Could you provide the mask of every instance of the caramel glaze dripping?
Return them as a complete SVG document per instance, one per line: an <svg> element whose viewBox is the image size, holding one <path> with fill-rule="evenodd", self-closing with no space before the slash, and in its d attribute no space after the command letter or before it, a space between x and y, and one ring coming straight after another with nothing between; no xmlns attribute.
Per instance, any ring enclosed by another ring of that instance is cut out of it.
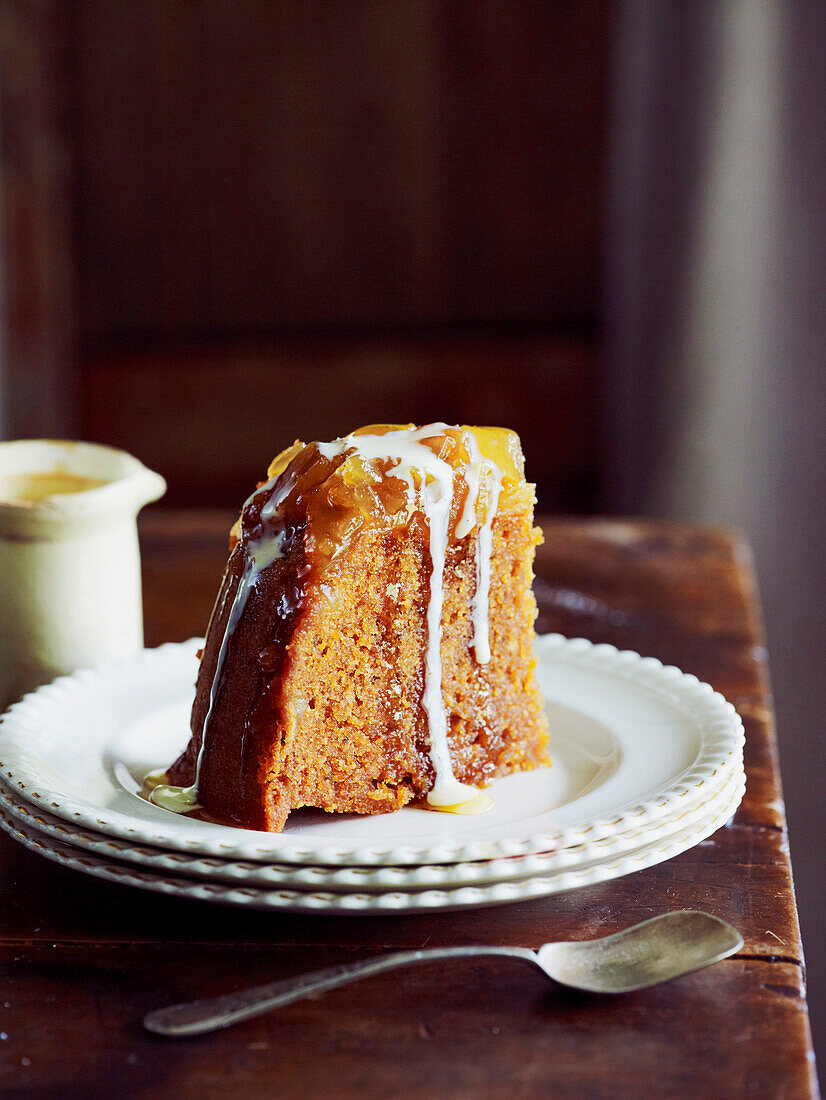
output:
<svg viewBox="0 0 826 1100"><path fill-rule="evenodd" d="M201 772L210 750L206 734L223 686L223 671L236 624L245 611L267 621L267 633L261 635L256 689L238 717L244 725L237 768L241 783L249 775L248 758L255 759L259 734L256 718L273 682L284 666L285 644L302 609L309 586L321 565L308 551L305 519L308 500L316 508L318 492L344 457L331 461L321 456L315 443L303 448L296 444L271 464L269 481L257 488L244 505L241 517L232 534L230 559L207 632L208 641L199 675L211 684L205 709L195 715L195 728L201 730L174 771L194 775L191 785L160 784L151 791L150 801L178 813L198 809L197 795ZM274 579L270 574L289 558L289 592L279 592L279 601L275 605L264 599L266 615L257 615L259 602ZM221 637L213 656L208 639Z"/></svg>

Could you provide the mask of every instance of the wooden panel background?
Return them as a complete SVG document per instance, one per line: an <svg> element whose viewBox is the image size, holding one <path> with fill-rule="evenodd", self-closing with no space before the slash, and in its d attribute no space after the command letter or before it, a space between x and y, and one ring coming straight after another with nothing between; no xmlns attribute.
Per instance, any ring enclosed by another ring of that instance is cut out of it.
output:
<svg viewBox="0 0 826 1100"><path fill-rule="evenodd" d="M60 0L14 3L0 1L0 436L76 437L78 429L77 375L77 320L75 306L75 267L72 249L72 104L69 56L71 51L70 12Z"/></svg>
<svg viewBox="0 0 826 1100"><path fill-rule="evenodd" d="M42 228L48 240L71 242L61 275L77 291L75 312L58 303L38 331L67 333L54 403L76 407L75 429L85 437L126 447L167 475L174 503L236 503L275 451L296 436L330 437L376 419L506 422L524 434L531 475L540 483L545 507L592 507L601 469L596 409L599 363L600 238L611 0L259 0L45 0L12 7L29 51L18 82L27 95L4 96L20 149L41 166L40 188L51 197ZM34 375L31 357L20 353L9 362L22 396L9 422L10 434L37 434L44 416L31 415L25 385ZM33 271L25 240L5 260L33 292L59 268L48 257ZM45 136L36 109L47 92L55 121Z"/></svg>
<svg viewBox="0 0 826 1100"><path fill-rule="evenodd" d="M210 0L203 2L85 0L76 7L78 214L82 330L88 342L148 334L378 326L494 323L591 324L596 308L607 7L593 0L547 3L530 0L304 0Z"/></svg>
<svg viewBox="0 0 826 1100"><path fill-rule="evenodd" d="M537 482L540 504L574 511L593 496L596 460L593 361L580 341L529 337L508 340L485 338L371 338L293 341L274 346L192 351L146 356L100 357L86 363L86 434L135 451L168 476L167 503L225 502L237 505L247 496L255 479L262 478L272 456L299 436L303 440L332 438L361 423L396 422L400 415L416 422L504 423L520 432L528 462L528 475Z"/></svg>

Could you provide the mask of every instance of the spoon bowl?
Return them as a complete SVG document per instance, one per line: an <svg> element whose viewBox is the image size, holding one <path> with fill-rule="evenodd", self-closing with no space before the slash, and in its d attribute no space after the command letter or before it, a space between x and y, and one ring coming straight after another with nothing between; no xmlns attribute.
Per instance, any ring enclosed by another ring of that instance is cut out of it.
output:
<svg viewBox="0 0 826 1100"><path fill-rule="evenodd" d="M543 945L536 954L536 961L549 978L565 986L596 993L622 993L641 989L673 979L721 960L741 949L743 942L740 933L724 920L693 909L660 915L608 936L592 940L551 943Z"/></svg>
<svg viewBox="0 0 826 1100"><path fill-rule="evenodd" d="M148 1013L143 1024L150 1032L169 1037L183 1037L206 1033L337 987L385 971L450 958L509 957L538 966L547 977L563 985L588 992L614 994L635 991L682 976L730 956L743 946L742 936L731 925L719 918L701 911L687 910L665 913L600 939L546 943L537 951L520 947L468 946L423 949L390 954L258 986L214 998L175 1005Z"/></svg>

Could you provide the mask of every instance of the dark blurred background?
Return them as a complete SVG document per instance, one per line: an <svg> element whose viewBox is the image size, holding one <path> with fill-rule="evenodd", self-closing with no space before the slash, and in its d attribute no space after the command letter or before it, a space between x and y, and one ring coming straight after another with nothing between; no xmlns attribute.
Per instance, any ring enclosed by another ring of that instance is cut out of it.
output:
<svg viewBox="0 0 826 1100"><path fill-rule="evenodd" d="M236 504L274 453L295 438L331 438L369 421L505 422L520 431L546 506L591 508L599 481L596 416L610 7L604 3L260 2L217 0L83 0L7 6L6 111L7 248L13 361L33 368L7 371L7 426L12 434L76 434L129 448L168 477L168 503ZM36 377L47 360L52 382Z"/></svg>
<svg viewBox="0 0 826 1100"><path fill-rule="evenodd" d="M826 4L814 0L0 0L0 337L0 436L82 437L125 447L168 478L167 505L238 505L274 454L295 438L329 438L374 421L501 423L519 430L542 510L655 514L742 527L755 545L776 685L782 755L816 1031L826 1023L826 957L820 795L826 776L821 740L826 642L822 439L826 423L826 142Z"/></svg>

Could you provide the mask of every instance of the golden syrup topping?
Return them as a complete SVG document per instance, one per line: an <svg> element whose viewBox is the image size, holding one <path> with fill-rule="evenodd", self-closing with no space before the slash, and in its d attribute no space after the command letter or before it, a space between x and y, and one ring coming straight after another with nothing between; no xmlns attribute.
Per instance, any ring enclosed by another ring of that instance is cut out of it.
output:
<svg viewBox="0 0 826 1100"><path fill-rule="evenodd" d="M307 533L307 549L319 569L338 557L366 523L391 520L404 527L418 508L417 499L424 483L453 476L452 507L449 522L450 542L466 537L489 512L506 511L514 490L524 482L524 462L517 433L504 428L433 425L418 430L412 425L368 425L330 444L295 442L270 463L267 482L259 486L246 503L244 513L250 511L249 522L243 516L233 528L233 546L245 527L244 542L255 542L261 536L255 525L299 511L298 502L305 502L313 523Z"/></svg>

